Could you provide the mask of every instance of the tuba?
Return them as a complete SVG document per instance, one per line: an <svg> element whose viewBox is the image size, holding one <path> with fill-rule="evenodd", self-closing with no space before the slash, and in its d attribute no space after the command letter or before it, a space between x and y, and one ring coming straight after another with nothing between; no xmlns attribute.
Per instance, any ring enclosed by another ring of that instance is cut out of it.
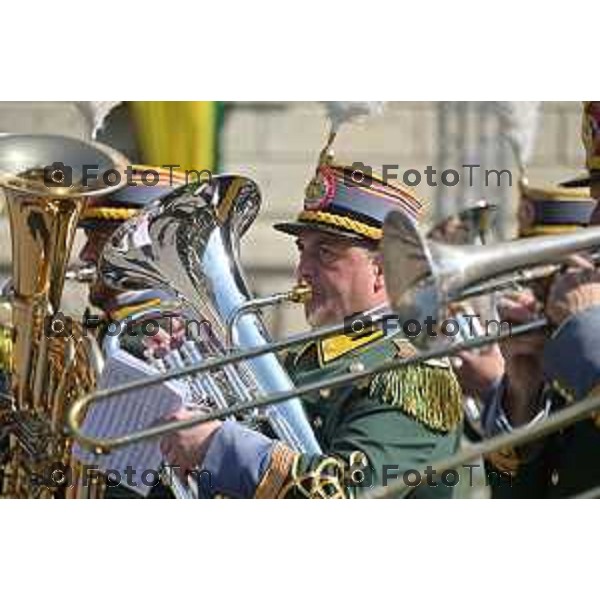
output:
<svg viewBox="0 0 600 600"><path fill-rule="evenodd" d="M0 184L9 218L12 244L12 279L4 294L3 303L11 312L3 324L3 353L8 356L8 390L0 399L0 438L8 442L3 462L3 485L1 496L15 498L72 497L77 495L76 479L80 465L71 464L70 455L71 440L66 433L65 416L71 404L80 394L93 390L102 365L102 358L94 339L83 330L83 326L62 315L60 309L66 269L79 217L89 198L108 193L122 185L105 182L107 171L122 173L127 160L115 151L103 145L52 135L1 135L0 140Z"/></svg>
<svg viewBox="0 0 600 600"><path fill-rule="evenodd" d="M148 319L171 318L175 313L183 321L185 332L179 345L162 357L149 356L148 361L157 372L164 372L184 366L198 365L207 360L228 355L232 350L267 346L271 341L258 311L267 302L252 298L241 267L239 249L241 238L255 219L260 209L261 196L257 186L251 179L234 175L221 175L195 186L183 186L151 204L120 227L106 243L99 265L100 276L113 288L125 290L156 290L162 297L161 305L144 311L133 317L127 328ZM294 386L279 360L272 352L252 359L225 366L215 371L185 378L184 382L192 405L205 408L240 408L243 423L286 442L293 450L306 453L320 453L320 448L299 399L295 397L264 409L243 411L244 403L269 394L293 391ZM106 337L104 350L107 361L121 349L120 336ZM272 296L273 303L302 300L303 290ZM116 406L113 417L108 413L100 421L118 423L123 404ZM181 486L170 484L177 497L190 497Z"/></svg>

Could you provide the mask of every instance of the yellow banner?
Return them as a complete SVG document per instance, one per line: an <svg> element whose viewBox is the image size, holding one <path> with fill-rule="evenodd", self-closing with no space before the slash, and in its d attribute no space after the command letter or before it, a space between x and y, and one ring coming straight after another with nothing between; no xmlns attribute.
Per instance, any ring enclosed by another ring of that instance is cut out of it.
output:
<svg viewBox="0 0 600 600"><path fill-rule="evenodd" d="M180 165L179 170L192 169L199 171L207 169L214 173L218 167L218 144L220 112L219 102L189 101L134 101L129 103L136 131L137 142L142 161L146 164L158 166L173 164Z"/></svg>

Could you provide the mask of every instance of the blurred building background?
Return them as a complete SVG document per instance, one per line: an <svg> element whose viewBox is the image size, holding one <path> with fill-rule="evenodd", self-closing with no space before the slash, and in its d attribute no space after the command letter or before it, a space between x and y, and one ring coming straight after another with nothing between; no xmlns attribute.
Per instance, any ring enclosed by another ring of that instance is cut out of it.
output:
<svg viewBox="0 0 600 600"><path fill-rule="evenodd" d="M474 201L484 198L499 205L499 225L504 238L513 235L517 171L507 143L498 135L498 118L489 102L388 102L382 116L347 126L341 131L335 146L337 160L349 163L360 161L379 171L384 164L398 165L400 174L409 169L418 169L422 174L429 165L437 171L438 187L427 187L425 176L417 190L428 203L427 221L433 223ZM300 208L305 187L312 174L327 132L324 107L318 102L219 103L218 131L218 170L248 175L256 180L264 194L261 215L242 242L243 264L254 291L260 295L287 289L292 285L295 249L289 238L272 230L273 222L293 217ZM582 170L584 159L580 141L580 102L544 102L534 156L530 168L530 182L559 182ZM0 102L0 132L57 133L79 137L89 137L90 123L75 102ZM135 137L126 112L119 111L105 140L129 154L132 161L139 160ZM304 325L300 308L288 307L264 314L275 336L302 330ZM5 217L0 217L0 276L6 276L10 270L10 237ZM510 169L513 174L513 187L509 187L506 176L500 188L491 180L486 188L483 176L484 169ZM78 287L70 286L66 295L67 309L77 310L85 296ZM442 185L439 174L445 169L456 169L461 175L461 183L452 187ZM481 164L471 187L463 164ZM179 110L176 102L170 109Z"/></svg>

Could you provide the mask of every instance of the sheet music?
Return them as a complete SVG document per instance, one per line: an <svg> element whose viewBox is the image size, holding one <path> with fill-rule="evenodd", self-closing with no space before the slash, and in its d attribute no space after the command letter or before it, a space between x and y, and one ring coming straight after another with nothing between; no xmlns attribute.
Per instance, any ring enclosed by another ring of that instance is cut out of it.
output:
<svg viewBox="0 0 600 600"><path fill-rule="evenodd" d="M184 385L176 381L169 381L115 396L107 400L91 406L86 416L82 429L85 434L96 437L114 437L140 430L156 424L156 421L180 408L188 399L188 391ZM82 448L78 443L74 444L73 453L75 457L87 465L97 466L99 471L120 477L121 484L145 496L153 489L156 478L153 472L159 473L163 459L159 446L160 439L141 442L118 449L105 456L98 456ZM125 351L119 349L108 361L101 376L98 389L107 389L126 383L139 380L150 375L158 374L157 370Z"/></svg>

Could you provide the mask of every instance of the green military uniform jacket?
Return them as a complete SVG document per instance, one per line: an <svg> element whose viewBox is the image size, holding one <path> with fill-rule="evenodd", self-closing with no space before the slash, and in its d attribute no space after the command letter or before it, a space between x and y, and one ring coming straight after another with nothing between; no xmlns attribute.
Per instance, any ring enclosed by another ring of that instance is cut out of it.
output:
<svg viewBox="0 0 600 600"><path fill-rule="evenodd" d="M325 457L299 457L294 474L288 482L288 490L278 494L285 497L360 496L366 489L386 483L391 485L411 469L422 470L456 451L461 435L462 394L458 383L447 362L431 362L367 377L353 385L330 390L326 388L304 400L306 410ZM394 358L405 358L414 353L413 346L398 336L384 336L380 330L358 338L343 335L317 343L313 343L287 358L285 363L294 382L298 385L312 383L349 372L360 373ZM439 483L429 486L425 484L408 490L406 495L421 498L443 498L452 496L452 488ZM357 464L366 466L359 475L360 483L355 482L354 471ZM318 489L320 478L325 482L323 490ZM326 473L324 478L314 473Z"/></svg>

